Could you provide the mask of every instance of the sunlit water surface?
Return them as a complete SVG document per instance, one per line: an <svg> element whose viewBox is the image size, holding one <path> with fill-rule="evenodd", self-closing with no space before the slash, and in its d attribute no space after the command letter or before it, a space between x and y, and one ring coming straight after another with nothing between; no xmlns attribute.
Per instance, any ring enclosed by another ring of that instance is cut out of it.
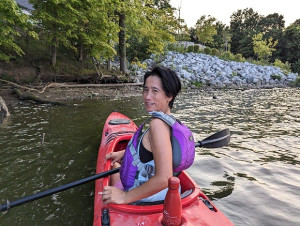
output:
<svg viewBox="0 0 300 226"><path fill-rule="evenodd" d="M197 141L227 127L231 130L231 146L214 149L197 149L196 161L188 171L219 209L236 225L300 225L300 156L300 89L272 89L265 90L230 91L226 90L212 91L195 91L182 93L175 102L174 115L191 128ZM147 117L140 97L127 97L114 99L88 100L73 103L69 106L61 107L28 104L18 105L11 109L12 116L0 126L0 203L13 200L93 175L95 171L97 153L100 142L103 124L108 115L114 110L125 114L139 124ZM93 208L94 182L90 183L29 203L13 208L8 212L0 213L0 225L93 225ZM41 139L45 135L43 145Z"/></svg>

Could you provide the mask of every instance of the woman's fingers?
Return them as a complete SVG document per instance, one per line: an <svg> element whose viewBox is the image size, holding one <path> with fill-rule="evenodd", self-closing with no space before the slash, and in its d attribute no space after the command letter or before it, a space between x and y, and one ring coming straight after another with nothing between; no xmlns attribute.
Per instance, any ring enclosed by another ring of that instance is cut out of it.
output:
<svg viewBox="0 0 300 226"><path fill-rule="evenodd" d="M105 201L109 200L111 195L111 191L109 186L105 186L102 193L102 197L103 201Z"/></svg>
<svg viewBox="0 0 300 226"><path fill-rule="evenodd" d="M105 158L106 160L112 158L112 154L114 153L110 153L106 155Z"/></svg>
<svg viewBox="0 0 300 226"><path fill-rule="evenodd" d="M121 190L113 186L108 186L104 187L102 199L105 204L111 203L122 204L124 203L124 191Z"/></svg>
<svg viewBox="0 0 300 226"><path fill-rule="evenodd" d="M111 186L105 186L103 190L102 197L103 202L104 200L104 204L112 203L111 202L111 192L112 194L111 190L112 190Z"/></svg>
<svg viewBox="0 0 300 226"><path fill-rule="evenodd" d="M116 161L116 159L115 159L111 161L111 166L113 166Z"/></svg>

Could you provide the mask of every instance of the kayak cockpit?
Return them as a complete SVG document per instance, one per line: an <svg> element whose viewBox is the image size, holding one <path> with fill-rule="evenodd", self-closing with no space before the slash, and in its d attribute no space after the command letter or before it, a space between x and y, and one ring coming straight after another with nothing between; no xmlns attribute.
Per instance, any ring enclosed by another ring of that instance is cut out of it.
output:
<svg viewBox="0 0 300 226"><path fill-rule="evenodd" d="M202 193L200 189L194 181L188 175L184 170L178 176L179 180L180 178L181 192L182 206L190 205L193 202L197 202ZM119 210L123 210L127 212L131 210L133 212L137 211L137 207L140 211L142 210L146 212L152 211L157 212L161 212L163 208L163 199L162 201L148 202L141 202L133 203L125 205L121 205L109 204L110 207L115 208ZM114 139L108 146L107 150L108 150L107 154L112 151L120 151L126 148L127 144L130 140L131 136L121 136ZM107 161L105 164L105 171L111 170L111 162ZM109 177L103 179L103 187L109 185Z"/></svg>

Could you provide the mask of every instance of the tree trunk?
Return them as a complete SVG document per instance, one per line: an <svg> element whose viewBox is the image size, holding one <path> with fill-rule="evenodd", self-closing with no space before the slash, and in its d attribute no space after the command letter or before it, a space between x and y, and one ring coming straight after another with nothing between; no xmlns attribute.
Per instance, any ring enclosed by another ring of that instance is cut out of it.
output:
<svg viewBox="0 0 300 226"><path fill-rule="evenodd" d="M51 57L52 55L51 60L51 65L54 66L56 65L57 53L57 47L56 38L54 38L52 39L51 50Z"/></svg>
<svg viewBox="0 0 300 226"><path fill-rule="evenodd" d="M56 65L57 49L56 45L52 44L51 49L52 56L51 59L51 65L54 66Z"/></svg>
<svg viewBox="0 0 300 226"><path fill-rule="evenodd" d="M107 70L111 70L111 58L108 58L107 63Z"/></svg>
<svg viewBox="0 0 300 226"><path fill-rule="evenodd" d="M126 27L125 20L125 15L123 12L119 14L119 24L120 28L119 37L119 47L120 65L120 71L124 73L128 72L127 71L126 62L126 48L125 31Z"/></svg>
<svg viewBox="0 0 300 226"><path fill-rule="evenodd" d="M83 60L83 44L80 44L79 49L79 57L78 59L81 63Z"/></svg>

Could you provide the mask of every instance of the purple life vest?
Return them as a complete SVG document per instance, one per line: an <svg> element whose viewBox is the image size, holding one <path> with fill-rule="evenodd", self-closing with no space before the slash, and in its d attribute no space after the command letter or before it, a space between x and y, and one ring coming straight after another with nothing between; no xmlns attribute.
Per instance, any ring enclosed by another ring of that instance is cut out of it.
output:
<svg viewBox="0 0 300 226"><path fill-rule="evenodd" d="M150 112L153 118L158 118L162 120L168 124L171 128L171 142L172 146L173 166L173 172L176 173L188 168L192 165L195 155L195 146L194 139L192 133L184 124L177 120L172 116L165 114L162 112ZM120 177L125 190L130 190L146 181L138 181L141 177L140 173L144 166L141 162L139 156L139 145L143 136L142 130L145 124L144 122L137 130L128 144L125 151L120 170ZM151 175L155 170L154 162L152 159L152 166L153 164ZM146 167L146 171L150 171L147 169L150 167Z"/></svg>

